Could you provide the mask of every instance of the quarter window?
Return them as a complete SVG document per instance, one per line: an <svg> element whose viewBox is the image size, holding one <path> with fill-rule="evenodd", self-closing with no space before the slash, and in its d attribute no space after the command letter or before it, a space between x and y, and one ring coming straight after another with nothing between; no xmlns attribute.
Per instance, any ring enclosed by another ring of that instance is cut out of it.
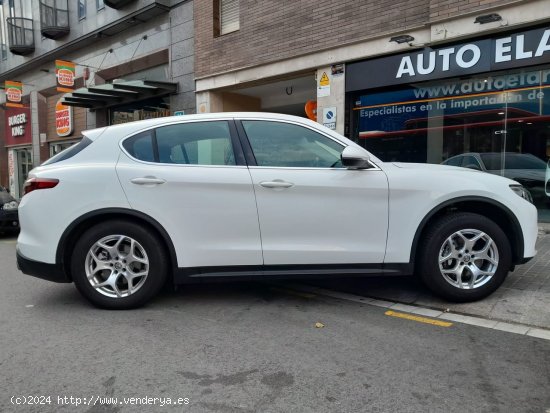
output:
<svg viewBox="0 0 550 413"><path fill-rule="evenodd" d="M344 146L321 134L304 127L292 124L269 121L241 121L253 151L258 166L289 167L321 168L342 167L340 156Z"/></svg>
<svg viewBox="0 0 550 413"><path fill-rule="evenodd" d="M131 156L139 160L150 162L155 162L155 153L153 147L153 133L150 131L146 131L133 136L125 141L124 140L123 146L128 152Z"/></svg>

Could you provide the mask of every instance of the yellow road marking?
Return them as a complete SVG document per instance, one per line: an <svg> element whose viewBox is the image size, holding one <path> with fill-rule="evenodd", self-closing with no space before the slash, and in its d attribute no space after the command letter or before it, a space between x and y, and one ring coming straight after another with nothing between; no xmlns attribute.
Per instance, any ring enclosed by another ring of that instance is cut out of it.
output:
<svg viewBox="0 0 550 413"><path fill-rule="evenodd" d="M308 293L291 290L275 287L271 287L270 290L286 294L297 296L303 298L308 298L308 299L316 297L316 295Z"/></svg>
<svg viewBox="0 0 550 413"><path fill-rule="evenodd" d="M424 323L444 327L449 327L453 325L453 323L433 319L420 316L416 316L414 315L396 312L390 310L385 312L385 315L400 318L406 319L410 320Z"/></svg>
<svg viewBox="0 0 550 413"><path fill-rule="evenodd" d="M16 244L17 242L17 240L0 240L1 243L10 244Z"/></svg>

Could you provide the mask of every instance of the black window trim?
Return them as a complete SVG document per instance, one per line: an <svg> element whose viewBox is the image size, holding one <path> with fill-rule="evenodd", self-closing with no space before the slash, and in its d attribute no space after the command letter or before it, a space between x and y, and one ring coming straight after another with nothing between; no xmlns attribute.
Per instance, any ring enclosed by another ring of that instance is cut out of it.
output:
<svg viewBox="0 0 550 413"><path fill-rule="evenodd" d="M147 129L140 130L125 137L119 142L119 147L128 157L137 162L156 165L200 167L223 167L248 166L244 155L234 119L230 118L224 118L220 119L212 118L213 119L188 120L156 125ZM218 122L223 121L227 122L230 134L230 137L235 159L235 165L215 165L193 164L176 164L159 162L160 158L158 150L157 138L156 133L157 129L164 127L190 123ZM132 156L124 146L124 143L136 135L150 131L152 140L154 161L145 161Z"/></svg>

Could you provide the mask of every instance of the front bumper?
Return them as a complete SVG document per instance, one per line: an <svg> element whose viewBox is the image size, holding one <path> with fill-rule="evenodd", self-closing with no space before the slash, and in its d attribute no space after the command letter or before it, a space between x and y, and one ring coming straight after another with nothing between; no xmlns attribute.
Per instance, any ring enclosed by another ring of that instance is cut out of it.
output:
<svg viewBox="0 0 550 413"><path fill-rule="evenodd" d="M18 210L10 210L6 211L2 209L0 212L0 231L7 230L19 230L19 225Z"/></svg>
<svg viewBox="0 0 550 413"><path fill-rule="evenodd" d="M57 264L50 264L32 260L25 257L17 250L16 254L17 256L17 266L19 270L26 274L50 281L61 283L70 283L71 281L66 275L61 265Z"/></svg>

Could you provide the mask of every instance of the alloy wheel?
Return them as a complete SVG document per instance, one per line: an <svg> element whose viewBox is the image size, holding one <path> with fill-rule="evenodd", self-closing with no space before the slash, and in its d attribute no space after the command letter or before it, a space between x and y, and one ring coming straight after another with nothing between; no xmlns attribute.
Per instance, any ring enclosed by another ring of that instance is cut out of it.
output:
<svg viewBox="0 0 550 413"><path fill-rule="evenodd" d="M440 249L439 256L439 268L442 275L447 282L455 287L462 289L476 289L488 283L495 274L498 268L499 261L499 257L497 245L489 235L482 231L475 229L464 229L455 232L444 241Z"/></svg>
<svg viewBox="0 0 550 413"><path fill-rule="evenodd" d="M129 296L137 292L143 285L149 273L149 260L146 252L142 245L133 238L123 235L109 235L94 243L86 255L85 264L86 277L93 288L105 296L115 298L121 298Z"/></svg>

